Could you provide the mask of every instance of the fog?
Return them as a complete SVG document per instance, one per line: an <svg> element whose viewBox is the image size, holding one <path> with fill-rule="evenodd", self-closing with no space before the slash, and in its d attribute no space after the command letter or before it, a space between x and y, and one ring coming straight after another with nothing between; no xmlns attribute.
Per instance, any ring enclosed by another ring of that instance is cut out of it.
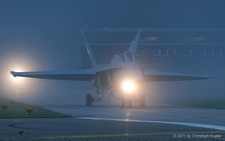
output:
<svg viewBox="0 0 225 141"><path fill-rule="evenodd" d="M78 69L91 67L89 58L82 45L82 39L78 29L85 27L85 34L90 43L125 43L129 44L136 34L135 32L123 33L119 32L115 33L88 32L93 29L104 28L200 28L204 29L211 28L225 28L225 11L224 7L225 1L208 1L204 0L194 1L186 0L182 1L178 0L169 1L165 0L140 0L142 1L130 0L121 1L99 0L92 1L86 0L69 0L65 1L59 0L38 0L19 0L21 1L9 0L5 1L0 0L0 75L1 79L0 88L0 92L1 96L12 98L17 98L23 101L30 98L34 99L43 96L50 97L54 94L74 93L74 91L87 89L93 91L91 82L58 81L29 79L22 78L20 82L14 82L9 73L12 70L30 71L41 70L64 69ZM190 46L182 45L176 45L172 46L162 45L141 46L137 49L139 54L150 54L140 57L143 64L152 63L150 68L159 70L203 74L213 74L220 78L218 81L214 80L190 82L175 82L171 83L165 82L150 83L145 85L149 85L151 90L143 89L144 93L152 92L150 97L157 99L178 98L189 98L193 97L206 98L222 98L225 91L223 87L224 76L223 72L224 68L224 32L144 32L141 36L140 43L151 43L158 44L162 43L181 44L195 44ZM108 55L109 49L102 49L101 46L92 46L97 59L99 63L106 63L115 53L122 52L127 46L105 46L114 51ZM195 57L183 56L184 54L190 54L191 49ZM178 57L171 56L175 51L182 56ZM161 53L160 57L151 57L155 54L159 54L159 49ZM207 57L201 57L207 50ZM169 57L162 57L169 52ZM214 52L214 56L209 56ZM222 56L219 56L221 52L222 50ZM104 62L99 61L104 60Z"/></svg>

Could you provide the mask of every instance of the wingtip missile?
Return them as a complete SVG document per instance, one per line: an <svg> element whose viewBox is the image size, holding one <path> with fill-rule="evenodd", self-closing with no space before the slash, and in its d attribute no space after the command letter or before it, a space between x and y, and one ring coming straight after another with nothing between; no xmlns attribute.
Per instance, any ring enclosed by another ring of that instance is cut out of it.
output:
<svg viewBox="0 0 225 141"><path fill-rule="evenodd" d="M14 77L16 77L17 76L15 71L10 71L11 75Z"/></svg>

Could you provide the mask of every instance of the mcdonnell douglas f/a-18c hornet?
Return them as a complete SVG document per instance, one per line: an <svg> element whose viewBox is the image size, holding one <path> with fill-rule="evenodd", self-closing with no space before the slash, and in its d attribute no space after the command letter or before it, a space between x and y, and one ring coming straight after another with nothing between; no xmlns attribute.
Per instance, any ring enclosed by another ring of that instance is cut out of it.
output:
<svg viewBox="0 0 225 141"><path fill-rule="evenodd" d="M145 82L152 81L176 81L193 80L208 79L213 76L201 75L195 75L180 73L163 72L159 71L151 70L147 70L139 66L135 60L135 55L139 40L141 30L138 30L135 40L131 42L129 49L121 55L115 55L109 64L100 64L98 65L96 61L89 45L86 39L82 30L81 29L81 34L85 43L85 45L93 66L91 69L87 69L68 71L48 71L26 72L19 72L11 71L11 74L15 77L26 77L47 79L62 80L90 81L94 80L94 86L96 89L96 97L92 97L90 93L86 95L86 106L91 106L93 102L101 101L104 94L108 92L108 93L121 102L122 109L128 103L128 107L132 107L132 102L138 102L141 107L145 107L145 95L138 93L137 89L138 85Z"/></svg>

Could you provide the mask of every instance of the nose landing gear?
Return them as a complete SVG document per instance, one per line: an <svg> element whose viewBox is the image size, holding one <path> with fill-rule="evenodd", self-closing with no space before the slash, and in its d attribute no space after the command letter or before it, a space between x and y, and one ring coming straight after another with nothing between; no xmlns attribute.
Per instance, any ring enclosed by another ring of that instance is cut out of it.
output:
<svg viewBox="0 0 225 141"><path fill-rule="evenodd" d="M132 108L132 100L131 99L123 98L122 97L120 105L122 109L123 107L124 109L125 104L128 104L128 108Z"/></svg>
<svg viewBox="0 0 225 141"><path fill-rule="evenodd" d="M145 107L145 95L141 94L143 95L140 95L139 99L139 103L140 107Z"/></svg>
<svg viewBox="0 0 225 141"><path fill-rule="evenodd" d="M120 106L122 107L120 108L124 108L125 104L128 104L128 108L132 108L132 101L133 103L132 99L125 97L124 96L121 100ZM144 96L143 94L138 97L140 98L137 98L137 102L138 102L140 107L145 107L146 103L145 100L146 102L145 94Z"/></svg>
<svg viewBox="0 0 225 141"><path fill-rule="evenodd" d="M124 108L125 103L125 99L123 97L121 100L120 107L123 108Z"/></svg>

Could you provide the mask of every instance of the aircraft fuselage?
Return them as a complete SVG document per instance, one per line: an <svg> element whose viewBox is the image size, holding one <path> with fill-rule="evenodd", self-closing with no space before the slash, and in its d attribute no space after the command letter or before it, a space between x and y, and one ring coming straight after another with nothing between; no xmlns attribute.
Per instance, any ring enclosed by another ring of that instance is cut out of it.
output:
<svg viewBox="0 0 225 141"><path fill-rule="evenodd" d="M132 81L137 85L139 85L143 80L143 72L137 64L136 62L121 62L116 65L119 68L108 69L113 65L105 65L101 66L101 71L97 71L97 74L95 78L95 82L94 85L96 89L97 94L106 92L106 91L110 90L111 96L112 94L114 98L120 100L125 96L123 95L127 95L127 93L122 91L121 86L123 82L123 81L127 80ZM95 100L98 101L98 100L99 99ZM106 70L108 71L103 71Z"/></svg>

